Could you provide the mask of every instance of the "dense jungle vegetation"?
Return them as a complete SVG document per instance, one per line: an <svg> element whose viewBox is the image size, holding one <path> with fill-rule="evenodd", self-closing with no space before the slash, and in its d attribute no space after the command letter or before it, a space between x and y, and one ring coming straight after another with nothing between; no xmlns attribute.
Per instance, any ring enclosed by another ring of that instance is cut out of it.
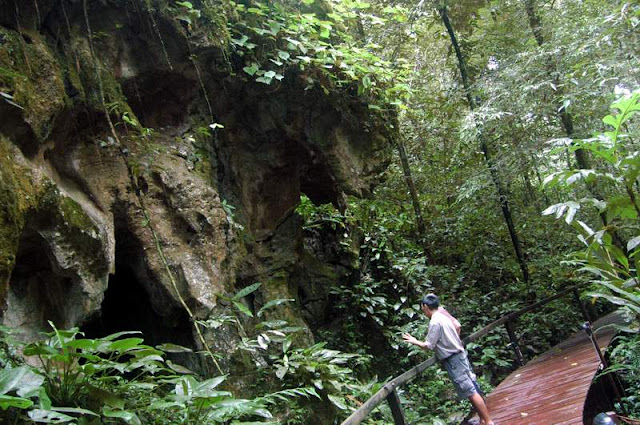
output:
<svg viewBox="0 0 640 425"><path fill-rule="evenodd" d="M237 312L202 324L211 327L234 324L246 335L242 349L264 352L270 361L256 364L261 377L245 398L226 390L227 375L197 376L170 357L189 349L172 344L145 346L144 335L129 333L87 339L77 330L54 329L43 341L22 345L9 328L3 328L0 346L0 416L9 423L252 424L264 423L311 424L317 409L329 410L338 424L389 379L426 358L417 348L401 343L402 332L424 336L428 325L418 306L421 295L431 291L440 294L444 304L462 323L465 336L504 315L574 285L581 285L582 299L594 316L622 307L635 321L617 340L611 358L628 391L616 408L632 417L640 417L640 288L638 284L640 165L639 141L640 81L640 3L636 0L449 0L395 1L379 0L167 1L145 0L154 13L170 14L186 31L196 33L211 25L222 25L226 37L221 42L232 63L241 63L237 73L274 89L296 71L304 71L309 87L321 87L327 97L341 89L362 100L373 114L392 114L395 155L382 181L368 199L349 198L345 209L330 204L314 205L304 194L296 211L304 220L306 234L332 233L345 257L357 252L358 277L331 290L332 314L340 319L315 332L316 345L301 346L294 336L297 329L288 323L265 320L263 312L292 300L275 298L256 313L238 301L260 287L258 282L229 297ZM400 393L409 423L457 424L469 411L467 402L458 402L445 372L432 367ZM516 329L526 358L532 358L576 331L582 321L576 305L561 299L519 319ZM467 348L487 391L516 367L506 331L498 331ZM388 407L381 407L365 423L391 423ZM212 14L214 2L230 19L222 24ZM0 90L1 102L15 102L11 95ZM207 131L225 131L219 123Z"/></svg>

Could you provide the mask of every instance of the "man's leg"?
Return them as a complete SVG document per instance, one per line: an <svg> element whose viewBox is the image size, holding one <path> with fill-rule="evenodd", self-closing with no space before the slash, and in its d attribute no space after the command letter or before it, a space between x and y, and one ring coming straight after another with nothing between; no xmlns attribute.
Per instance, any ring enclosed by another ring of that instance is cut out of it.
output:
<svg viewBox="0 0 640 425"><path fill-rule="evenodd" d="M487 407L484 400L480 394L476 392L471 397L470 395L469 399L475 409L478 413L481 420L481 424L486 425L494 425L493 421L492 421Z"/></svg>

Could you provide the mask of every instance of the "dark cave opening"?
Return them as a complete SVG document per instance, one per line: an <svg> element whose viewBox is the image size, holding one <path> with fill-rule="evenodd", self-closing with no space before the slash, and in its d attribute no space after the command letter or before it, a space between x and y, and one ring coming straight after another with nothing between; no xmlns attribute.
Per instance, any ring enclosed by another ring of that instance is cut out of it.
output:
<svg viewBox="0 0 640 425"><path fill-rule="evenodd" d="M74 283L72 277L64 275L63 271L58 269L52 257L51 250L46 240L28 224L21 237L14 267L9 284L8 307L5 317L5 324L18 327L28 332L52 331L47 321L52 322L56 327L63 328L72 326L69 319L74 314L69 310L74 307L67 302L73 298L78 289Z"/></svg>
<svg viewBox="0 0 640 425"><path fill-rule="evenodd" d="M122 88L130 106L144 127L156 128L180 126L186 121L189 106L193 99L196 86L196 82L177 73L159 72L148 73L122 81Z"/></svg>
<svg viewBox="0 0 640 425"><path fill-rule="evenodd" d="M146 345L152 345L171 343L182 345L190 348L194 347L191 325L187 313L176 305L159 282L153 280L147 272L141 247L128 232L116 232L116 273L109 276L108 286L98 315L86 322L82 328L88 338L96 338L123 331L141 331Z"/></svg>

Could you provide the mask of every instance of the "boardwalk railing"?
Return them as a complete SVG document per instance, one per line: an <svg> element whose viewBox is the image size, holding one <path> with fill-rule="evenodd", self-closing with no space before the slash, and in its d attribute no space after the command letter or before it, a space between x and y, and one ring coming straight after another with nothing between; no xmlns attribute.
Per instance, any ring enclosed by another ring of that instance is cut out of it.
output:
<svg viewBox="0 0 640 425"><path fill-rule="evenodd" d="M410 369L388 382L377 392L348 417L341 425L354 425L359 424L378 406L386 400L391 410L395 425L406 425L397 390L402 386L436 363L436 357L432 357ZM525 360L519 346L514 327L514 321L524 314L544 307L550 302L563 297L569 294L573 294L582 315L587 322L591 321L587 311L581 301L579 295L579 286L573 286L557 293L553 296L549 297L516 311L505 315L463 339L464 345L477 340L499 327L505 325L510 341L509 345L514 351L516 361L519 366L523 365Z"/></svg>

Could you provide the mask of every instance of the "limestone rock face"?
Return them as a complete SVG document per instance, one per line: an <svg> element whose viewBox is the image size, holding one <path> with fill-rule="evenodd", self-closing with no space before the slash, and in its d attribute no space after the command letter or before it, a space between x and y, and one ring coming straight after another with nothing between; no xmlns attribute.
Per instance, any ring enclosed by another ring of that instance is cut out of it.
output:
<svg viewBox="0 0 640 425"><path fill-rule="evenodd" d="M307 85L299 71L289 69L279 85L267 86L232 71L233 66L212 34L192 34L191 43L179 22L138 2L92 1L87 12L93 32L93 46L89 43L82 2L76 1L37 1L38 11L31 2L0 1L0 194L0 298L3 323L23 329L27 340L48 329L48 319L60 327L78 326L91 335L134 329L142 330L151 343L170 341L199 347L190 322L194 319L209 320L234 311L230 296L252 283L261 282L259 290L242 300L254 313L272 299L296 300L266 314L273 318L283 318L308 330L301 338L313 340L309 326L322 320L330 287L353 272L352 260L318 253L305 244L301 218L294 213L303 193L316 203L331 203L343 209L347 193L361 196L369 193L390 159L388 123L347 92L328 95ZM204 334L216 350L234 351L240 336L232 326L210 327ZM221 360L224 368L231 371L249 360L231 356ZM183 301L196 317L186 316ZM18 4L19 20L10 12Z"/></svg>

